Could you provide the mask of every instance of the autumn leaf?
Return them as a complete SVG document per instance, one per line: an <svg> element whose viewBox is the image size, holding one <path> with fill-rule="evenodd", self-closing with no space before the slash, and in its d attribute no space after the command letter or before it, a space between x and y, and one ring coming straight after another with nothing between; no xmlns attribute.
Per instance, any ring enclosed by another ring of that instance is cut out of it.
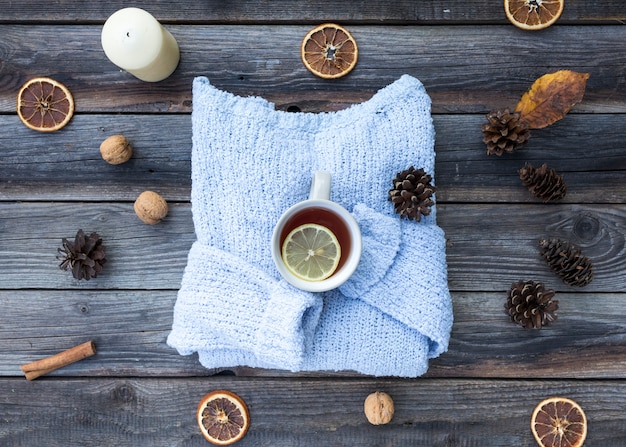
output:
<svg viewBox="0 0 626 447"><path fill-rule="evenodd" d="M570 111L573 106L582 101L589 73L579 73L568 70L562 70L549 74L547 74L537 79L529 90L524 94L516 107L516 111L521 113L521 119L526 121L531 129L538 129L546 127L561 119Z"/></svg>

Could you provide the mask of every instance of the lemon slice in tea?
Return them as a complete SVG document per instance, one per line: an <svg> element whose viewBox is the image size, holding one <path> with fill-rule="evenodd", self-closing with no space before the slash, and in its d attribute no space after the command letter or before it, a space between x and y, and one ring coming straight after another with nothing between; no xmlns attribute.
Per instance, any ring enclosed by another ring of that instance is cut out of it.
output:
<svg viewBox="0 0 626 447"><path fill-rule="evenodd" d="M510 22L519 28L526 30L538 30L546 28L556 22L560 17L564 7L564 0L504 0L505 13Z"/></svg>
<svg viewBox="0 0 626 447"><path fill-rule="evenodd" d="M20 119L25 125L31 129L42 132L52 132L60 129L66 125L72 118L74 111L74 101L71 92L62 84L54 79L43 77L38 77L27 81L20 89L17 96L17 112Z"/></svg>
<svg viewBox="0 0 626 447"><path fill-rule="evenodd" d="M228 445L236 442L243 438L247 431L250 424L250 419L248 409L244 401L238 396L230 391L222 390L218 390L205 395L200 402L197 409L197 420L200 430L207 441L217 445Z"/></svg>
<svg viewBox="0 0 626 447"><path fill-rule="evenodd" d="M321 281L331 276L338 267L341 255L340 245L334 233L326 227L318 224L309 223L297 227L288 234L282 246L282 255L283 261L288 270L297 277L306 281Z"/></svg>
<svg viewBox="0 0 626 447"><path fill-rule="evenodd" d="M350 33L344 28L338 25L331 23L326 23L316 27L309 32L304 38L301 45L301 57L305 67L317 76L328 79L338 78L344 76L352 70L356 64L358 57L358 50L356 42Z"/></svg>
<svg viewBox="0 0 626 447"><path fill-rule="evenodd" d="M587 422L585 414L579 404L570 399L559 397L552 397L540 402L535 408L531 418L531 429L537 443L542 447L581 447L585 440L587 432Z"/></svg>

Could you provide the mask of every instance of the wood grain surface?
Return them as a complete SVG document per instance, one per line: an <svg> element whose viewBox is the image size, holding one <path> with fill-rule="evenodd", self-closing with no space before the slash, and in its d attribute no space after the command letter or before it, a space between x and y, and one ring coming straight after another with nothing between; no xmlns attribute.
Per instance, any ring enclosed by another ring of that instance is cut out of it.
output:
<svg viewBox="0 0 626 447"><path fill-rule="evenodd" d="M528 423L535 404L556 394L576 399L585 410L590 424L586 447L626 447L626 87L626 1L592 2L568 0L558 23L540 32L519 31L506 20L500 1L292 1L135 2L163 22L180 44L181 63L172 76L160 83L145 83L114 66L101 51L100 34L105 18L128 3L75 1L53 2L0 0L0 446L208 446L194 422L196 405L206 392L223 387L242 395L251 410L252 426L238 446L346 446L503 447L535 445ZM432 361L426 376L413 380L362 376L350 371L299 373L243 367L209 370L202 367L195 356L180 356L165 343L189 248L195 239L190 202L192 79L206 75L216 87L240 95L264 96L280 110L318 113L339 110L364 101L406 72L421 80L431 97L436 139L437 222L446 233L449 284L453 297L454 319L449 351ZM480 128L488 111L514 106L537 77L561 68L590 74L583 101L558 123L533 132L529 142L515 154L488 157ZM299 55L300 40L310 28L327 20L347 25L359 44L359 64L347 77L332 81L316 78L304 68ZM35 133L21 124L15 112L17 90L33 76L50 76L66 84L76 99L76 113L68 127L51 134ZM503 306L511 283L532 278L555 290L560 305L556 322L540 330L525 330L509 321ZM109 260L97 280L77 282L58 268L57 249L80 228L102 235ZM539 255L538 240L546 236L570 240L594 261L594 280L584 288L565 286ZM517 174L526 163L547 164L563 174L569 191L561 202L545 204L531 196ZM98 354L28 383L18 366L56 353L92 339ZM156 226L143 225L133 212L133 200L147 188L163 194L170 206L169 216ZM396 416L388 426L369 426L361 410L365 397L375 390L387 391L395 400ZM134 146L133 158L123 165L110 166L101 159L98 145L111 134L125 134Z"/></svg>
<svg viewBox="0 0 626 447"><path fill-rule="evenodd" d="M191 81L196 76L207 76L214 85L237 94L263 96L284 109L294 105L305 111L324 111L340 109L365 99L403 74L410 74L422 81L432 98L434 113L486 113L495 108L513 107L535 79L546 73L562 69L570 69L591 74L584 100L574 112L603 113L625 113L624 68L626 64L623 43L626 39L626 28L618 26L554 26L537 33L524 32L510 25L421 26L353 25L350 29L359 46L358 67L349 76L333 81L317 78L304 67L300 57L301 40L310 29L310 25L173 25L168 28L180 44L181 63L171 78L159 83L146 83L119 69L106 58L100 43L101 25L71 25L3 25L0 58L3 62L0 84L0 112L11 113L15 110L15 96L21 85L31 77L46 75L66 84L75 97L77 113L121 112L126 113L175 113L191 111Z"/></svg>
<svg viewBox="0 0 626 447"><path fill-rule="evenodd" d="M55 447L71 445L91 446L112 445L209 446L196 428L195 408L200 397L211 390L227 387L247 401L252 426L237 446L291 447L295 445L329 445L343 447L362 445L391 446L470 447L482 445L531 446L534 442L528 425L532 411L545 395L566 395L578 401L592 422L587 445L621 445L623 413L614 403L626 399L625 384L608 381L558 383L533 380L476 382L463 380L421 380L417 381L345 379L338 382L322 379L301 379L297 380L214 377L181 380L164 378L146 379L104 379L96 381L78 378L66 381L41 380L30 383L13 379L0 380L4 390L23 396L24 402L19 408L8 406L2 418L10 428L3 438L11 445L45 445ZM384 426L371 426L363 415L363 401L368 394L377 389L385 390L394 400L395 414L391 423ZM7 398L0 395L0 404Z"/></svg>
<svg viewBox="0 0 626 447"><path fill-rule="evenodd" d="M12 131L0 133L0 199L14 201L133 201L142 190L151 188L163 191L169 201L188 201L191 187L191 117L187 114L135 114L79 114L61 131L51 134L36 133L21 125L16 115L0 115L0 127ZM626 195L626 184L623 180L623 172L626 168L626 147L623 143L623 114L579 114L571 112L564 119L544 129L532 131L530 141L517 153L500 156L487 156L480 128L487 118L482 114L434 114L435 133L437 202L491 203L542 203L532 197L519 178L518 171L527 163L537 166L546 163L565 176L568 191L561 203L620 204ZM99 151L100 142L112 134L124 134L133 145L133 158L124 164L111 167L103 161Z"/></svg>
<svg viewBox="0 0 626 447"><path fill-rule="evenodd" d="M190 206L182 203L171 203L169 215L157 226L142 225L134 212L132 203L58 202L7 202L0 204L0 230L3 236L0 240L0 251L8 255L0 258L0 269L3 273L2 288L9 289L148 289L177 289L180 284L188 250L195 239ZM438 223L446 231L449 284L451 290L468 291L508 290L512 282L521 279L533 279L552 284L554 289L585 293L619 291L626 280L626 243L622 229L626 224L626 205L563 205L441 204L437 209ZM95 231L104 239L110 261L97 281L74 281L69 273L59 270L55 256L63 238L72 238L81 227L87 233ZM582 249L594 262L594 281L583 288L565 286L549 269L539 254L538 242L543 237L567 239ZM29 250L21 249L26 242Z"/></svg>
<svg viewBox="0 0 626 447"><path fill-rule="evenodd" d="M138 0L132 5L148 10L160 20L166 23L173 22L196 23L208 22L220 24L233 22L252 23L264 22L281 24L298 22L345 21L352 23L371 22L377 24L391 21L407 24L440 23L444 25L459 23L507 23L501 6L488 1L440 0L424 0L416 2L409 0L394 0L383 3L372 0L337 0L330 7L325 0L310 0L296 4L289 0L275 0L271 2L260 2L253 0L230 1L182 2L173 7L168 2L160 1ZM0 7L2 14L0 22L25 22L39 23L56 22L68 23L82 21L104 22L108 16L117 10L129 5L122 0L114 0L104 3L85 0L76 0L66 4L39 2L24 3L7 0L1 0ZM620 0L606 0L590 2L569 1L558 23L603 23L617 25L626 20L626 5Z"/></svg>

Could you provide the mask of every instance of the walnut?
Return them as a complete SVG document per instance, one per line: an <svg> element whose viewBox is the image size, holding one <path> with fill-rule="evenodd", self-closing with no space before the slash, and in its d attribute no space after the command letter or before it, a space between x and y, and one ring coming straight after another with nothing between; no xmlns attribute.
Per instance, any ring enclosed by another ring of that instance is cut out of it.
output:
<svg viewBox="0 0 626 447"><path fill-rule="evenodd" d="M129 160L132 155L132 147L128 140L122 135L112 135L103 141L100 146L101 157L107 162L114 165L121 164Z"/></svg>
<svg viewBox="0 0 626 447"><path fill-rule="evenodd" d="M369 422L374 425L381 425L389 423L392 419L394 414L394 404L392 398L385 392L376 391L365 398L364 407L364 412Z"/></svg>
<svg viewBox="0 0 626 447"><path fill-rule="evenodd" d="M159 223L168 213L168 206L164 198L157 193L152 191L144 191L139 195L134 204L134 209L136 214L144 223L152 225Z"/></svg>

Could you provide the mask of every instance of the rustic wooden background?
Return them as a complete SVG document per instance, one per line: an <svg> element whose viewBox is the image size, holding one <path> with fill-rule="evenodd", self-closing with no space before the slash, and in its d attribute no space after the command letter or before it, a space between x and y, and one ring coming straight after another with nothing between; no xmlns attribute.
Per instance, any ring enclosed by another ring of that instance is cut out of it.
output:
<svg viewBox="0 0 626 447"><path fill-rule="evenodd" d="M529 417L538 401L557 394L576 399L590 419L587 446L626 446L626 26L626 1L593 1L567 0L562 18L546 31L524 32L508 24L500 1L423 0L353 1L137 1L132 5L145 8L166 25L181 46L181 64L171 78L156 84L143 83L109 63L100 46L100 32L106 17L126 5L126 1L0 1L0 446L204 446L194 418L198 398L214 388L228 388L244 397L252 412L252 426L240 446L532 446ZM226 371L203 370L195 357L180 357L165 344L187 252L194 238L190 209L191 81L197 75L207 75L214 85L239 95L261 95L284 109L318 112L341 109L365 99L406 72L422 80L431 96L436 132L437 217L448 238L449 281L456 315L449 352L434 360L426 377L413 380L373 378L351 374L298 374L242 368ZM537 77L563 68L590 73L585 98L562 121L536 132L522 152L501 157L487 157L479 128L490 110L514 105ZM299 42L311 27L329 20L348 26L359 44L360 56L356 69L345 78L329 82L312 76L300 62ZM66 84L74 94L77 113L65 130L42 135L24 127L15 114L15 97L20 85L33 76L50 76ZM522 279L536 279L557 290L560 307L558 322L540 331L524 330L510 323L502 309L510 283ZM99 279L79 283L57 268L56 253L62 237L72 237L78 228L101 233L110 259ZM540 237L568 238L594 260L595 280L583 289L567 287L547 269L536 248ZM569 194L560 204L544 204L531 197L516 175L525 162L547 163L565 175ZM29 383L18 366L91 339L97 343L97 355ZM159 191L170 203L170 215L158 226L144 226L133 213L133 201L145 188ZM361 410L365 396L375 390L386 390L396 401L396 417L385 427L369 426ZM133 160L112 167L100 159L99 142L113 133L126 134L135 148Z"/></svg>

